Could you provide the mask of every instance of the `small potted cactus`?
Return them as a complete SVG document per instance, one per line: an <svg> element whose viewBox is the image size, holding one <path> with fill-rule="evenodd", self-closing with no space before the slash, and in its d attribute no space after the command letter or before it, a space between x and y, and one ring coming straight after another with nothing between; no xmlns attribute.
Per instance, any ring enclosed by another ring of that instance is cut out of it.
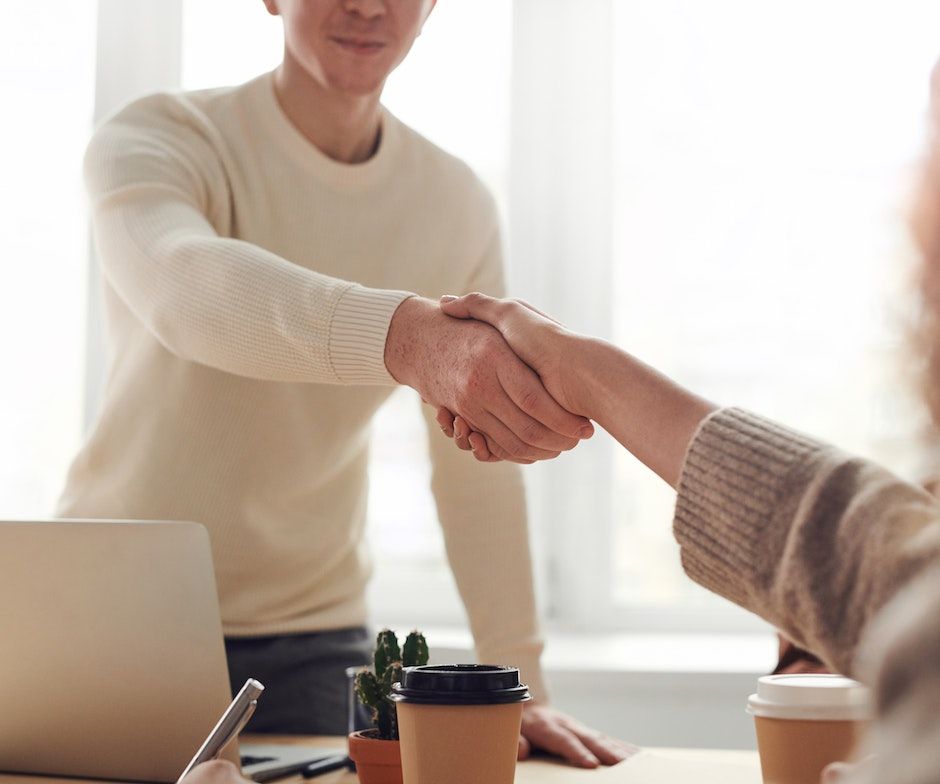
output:
<svg viewBox="0 0 940 784"><path fill-rule="evenodd" d="M358 698L371 712L374 729L351 733L348 740L350 758L355 762L360 784L402 784L402 776L395 703L389 697L394 683L400 680L402 667L426 665L428 661L428 648L424 636L418 631L410 632L401 648L394 631L385 629L377 635L373 670L365 669L356 674L355 688Z"/></svg>

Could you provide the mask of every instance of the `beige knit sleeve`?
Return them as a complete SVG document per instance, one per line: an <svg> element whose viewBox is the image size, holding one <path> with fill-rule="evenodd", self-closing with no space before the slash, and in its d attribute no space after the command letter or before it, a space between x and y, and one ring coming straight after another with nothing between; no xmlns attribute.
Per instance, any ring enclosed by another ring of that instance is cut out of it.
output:
<svg viewBox="0 0 940 784"><path fill-rule="evenodd" d="M690 444L680 478L674 524L685 571L703 586L764 617L839 671L855 675L858 644L871 619L907 582L940 557L940 506L932 496L871 463L749 413L725 408L705 420Z"/></svg>
<svg viewBox="0 0 940 784"><path fill-rule="evenodd" d="M373 289L311 271L253 244L221 235L217 229L228 207L227 181L210 127L172 96L154 96L131 105L97 130L85 156L85 177L90 198L95 235L104 277L139 321L174 355L227 372L264 380L348 384L395 384L384 365L384 348L389 322L408 292Z"/></svg>

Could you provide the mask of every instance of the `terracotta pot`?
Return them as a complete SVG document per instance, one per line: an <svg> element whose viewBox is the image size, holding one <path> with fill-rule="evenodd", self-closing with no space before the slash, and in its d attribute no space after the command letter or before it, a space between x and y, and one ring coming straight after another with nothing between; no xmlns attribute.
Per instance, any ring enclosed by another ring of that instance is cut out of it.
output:
<svg viewBox="0 0 940 784"><path fill-rule="evenodd" d="M348 737L348 755L356 765L357 774L361 784L403 784L399 741L381 740L376 737L377 731L373 729L351 733Z"/></svg>

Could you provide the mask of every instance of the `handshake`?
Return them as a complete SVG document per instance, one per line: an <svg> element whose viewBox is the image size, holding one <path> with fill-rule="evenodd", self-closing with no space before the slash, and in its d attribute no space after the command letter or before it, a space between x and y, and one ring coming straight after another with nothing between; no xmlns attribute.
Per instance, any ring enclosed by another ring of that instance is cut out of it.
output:
<svg viewBox="0 0 940 784"><path fill-rule="evenodd" d="M499 300L477 293L459 297L442 297L440 304L414 296L401 304L390 325L385 354L386 365L395 380L417 389L424 401L438 408L437 420L444 432L483 463L505 460L526 464L553 458L593 435L591 403L582 383L578 365L588 339L571 332L525 303L511 300Z"/></svg>

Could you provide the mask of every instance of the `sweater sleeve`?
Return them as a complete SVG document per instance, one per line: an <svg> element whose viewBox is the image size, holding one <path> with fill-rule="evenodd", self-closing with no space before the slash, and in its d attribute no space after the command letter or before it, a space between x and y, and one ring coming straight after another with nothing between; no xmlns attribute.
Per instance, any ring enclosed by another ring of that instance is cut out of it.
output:
<svg viewBox="0 0 940 784"><path fill-rule="evenodd" d="M349 384L395 384L384 364L385 339L392 316L409 292L373 289L317 273L248 242L223 236L218 230L230 211L226 174L218 155L221 143L210 125L179 98L155 95L129 106L96 131L85 156L85 178L91 204L94 229L104 277L135 316L173 355L227 372L263 380Z"/></svg>
<svg viewBox="0 0 940 784"><path fill-rule="evenodd" d="M548 694L540 663L543 644L537 612L524 485L520 466L511 463L481 464L442 435L435 419L435 411L428 406L423 406L429 434L430 452L433 469L432 488L444 537L447 555L467 614L479 662L519 666L521 676L535 699L547 702ZM495 207L491 207L494 228L476 269L471 271L461 293L479 291L500 297L504 291L501 240L496 223Z"/></svg>
<svg viewBox="0 0 940 784"><path fill-rule="evenodd" d="M859 643L872 618L906 584L940 557L940 506L932 496L871 463L753 415L734 409L724 409L705 419L689 446L679 483L674 528L686 572L705 587L764 617L838 671L859 677L856 662Z"/></svg>
<svg viewBox="0 0 940 784"><path fill-rule="evenodd" d="M928 570L898 594L877 617L862 647L860 665L865 675L871 675L875 690L878 731L871 734L865 754L873 754L852 784L936 784L938 777L938 750L940 746L940 723L937 719L937 705L940 700L940 564Z"/></svg>

